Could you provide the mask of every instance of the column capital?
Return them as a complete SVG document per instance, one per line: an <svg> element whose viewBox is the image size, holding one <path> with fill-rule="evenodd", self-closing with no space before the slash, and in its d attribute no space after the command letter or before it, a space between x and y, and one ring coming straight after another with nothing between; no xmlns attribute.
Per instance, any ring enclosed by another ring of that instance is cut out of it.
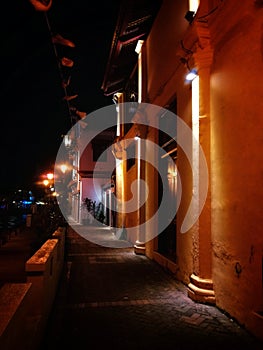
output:
<svg viewBox="0 0 263 350"><path fill-rule="evenodd" d="M209 68L211 65L213 61L213 55L214 51L211 44L211 37L209 28L207 23L197 21L195 24L196 31L198 38L198 45L196 48L195 52L193 53L193 57L198 68L200 69L205 68Z"/></svg>

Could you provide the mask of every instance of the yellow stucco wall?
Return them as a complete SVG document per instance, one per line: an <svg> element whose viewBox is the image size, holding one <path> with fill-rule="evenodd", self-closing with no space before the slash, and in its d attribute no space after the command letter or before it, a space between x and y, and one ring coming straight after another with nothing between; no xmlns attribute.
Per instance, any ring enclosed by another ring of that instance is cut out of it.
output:
<svg viewBox="0 0 263 350"><path fill-rule="evenodd" d="M263 142L262 133L263 121L262 117L263 105L263 86L260 75L263 61L262 38L263 34L262 27L263 10L255 6L253 1L243 1L237 9L235 1L230 1L225 6L223 15L215 21L211 29L214 48L214 62L211 77L211 125L212 191L212 223L213 245L213 279L218 305L229 312L242 322L246 322L251 310L262 311L262 251L263 247L262 222L263 221L261 204L263 196L262 178L263 170L262 156Z"/></svg>
<svg viewBox="0 0 263 350"><path fill-rule="evenodd" d="M261 74L263 59L263 47L262 6L256 6L254 1L244 0L237 5L235 0L212 2L216 9L206 16L208 29L205 33L201 33L202 28L195 32L194 24L190 25L184 20L186 2L178 2L166 0L163 4L146 43L148 78L147 102L162 106L166 105L172 97L177 97L178 115L191 127L191 90L184 83L185 68L180 62L180 39L184 39L186 43L192 43L194 49L202 53L202 46L208 40L212 59L207 83L202 86L204 74L200 72L200 114L208 119L200 120L200 142L206 147L208 167L211 171L209 181L211 192L211 207L209 202L202 213L201 221L184 234L177 233L177 258L178 270L177 275L183 282L188 283L190 274L194 272L195 258L203 258L203 274L212 279L217 305L253 331L252 312L263 310L262 286L262 260L263 242L262 225L263 221L262 208L263 189L262 182L263 166L262 159L263 139L262 135L263 87L261 80ZM178 168L183 184L183 196L178 212L178 230L186 213L192 193L192 183L191 170L180 147L178 153ZM195 231L199 231L199 247L196 256L194 243ZM148 256L152 256L152 252L157 245L149 242L146 252ZM211 11L210 2L201 1L202 11ZM205 269L205 258L211 268ZM194 37L201 41L196 45ZM195 56L195 62L200 63ZM205 234L210 230L210 236Z"/></svg>

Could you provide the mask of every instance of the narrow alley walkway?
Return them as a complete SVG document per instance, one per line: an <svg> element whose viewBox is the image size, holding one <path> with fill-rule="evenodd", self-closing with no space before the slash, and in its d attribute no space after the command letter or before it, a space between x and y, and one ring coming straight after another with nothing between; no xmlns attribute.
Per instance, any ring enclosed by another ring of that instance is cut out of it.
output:
<svg viewBox="0 0 263 350"><path fill-rule="evenodd" d="M135 255L132 248L108 248L92 243L75 232L73 227L68 228L65 268L58 293L48 325L46 335L42 343L41 350L62 348L67 349L100 349L104 347L108 349L149 349L153 350L162 349L188 349L192 347L196 349L236 349L240 347L247 349L261 349L263 345L241 327L215 307L196 303L187 297L186 287L153 261L142 255ZM95 228L90 228L90 235L95 229L97 237L101 235L102 240L113 239L110 230L99 231Z"/></svg>

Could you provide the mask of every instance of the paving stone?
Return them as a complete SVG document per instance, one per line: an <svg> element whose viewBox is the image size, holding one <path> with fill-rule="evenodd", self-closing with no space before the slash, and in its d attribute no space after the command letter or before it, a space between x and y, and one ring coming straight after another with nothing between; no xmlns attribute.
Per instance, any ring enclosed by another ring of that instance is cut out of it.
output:
<svg viewBox="0 0 263 350"><path fill-rule="evenodd" d="M100 348L115 349L170 350L187 350L191 347L198 349L236 349L240 347L250 348L254 350L261 349L263 345L249 333L215 307L210 305L198 304L187 297L187 288L154 262L144 256L134 254L132 248L118 249L106 248L89 242L69 228L67 239L68 250L65 273L62 277L58 293L42 345L41 350L60 348ZM103 237L105 243L106 237Z"/></svg>

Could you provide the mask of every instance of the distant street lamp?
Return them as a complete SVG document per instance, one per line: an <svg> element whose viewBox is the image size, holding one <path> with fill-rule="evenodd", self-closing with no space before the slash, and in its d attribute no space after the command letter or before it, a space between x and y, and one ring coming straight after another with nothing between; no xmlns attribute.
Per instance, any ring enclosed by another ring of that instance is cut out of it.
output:
<svg viewBox="0 0 263 350"><path fill-rule="evenodd" d="M49 173L46 175L48 180L52 180L54 177L53 173Z"/></svg>
<svg viewBox="0 0 263 350"><path fill-rule="evenodd" d="M43 181L43 185L45 186L45 191L47 199L50 201L52 196L53 196L54 189L54 185L53 180L54 182L54 174L50 172L44 175L44 177L45 177Z"/></svg>
<svg viewBox="0 0 263 350"><path fill-rule="evenodd" d="M65 174L68 169L68 166L66 164L62 164L60 167L61 172L64 174Z"/></svg>
<svg viewBox="0 0 263 350"><path fill-rule="evenodd" d="M45 179L46 180L43 180L44 187L45 185L47 187L49 184L49 180Z"/></svg>

